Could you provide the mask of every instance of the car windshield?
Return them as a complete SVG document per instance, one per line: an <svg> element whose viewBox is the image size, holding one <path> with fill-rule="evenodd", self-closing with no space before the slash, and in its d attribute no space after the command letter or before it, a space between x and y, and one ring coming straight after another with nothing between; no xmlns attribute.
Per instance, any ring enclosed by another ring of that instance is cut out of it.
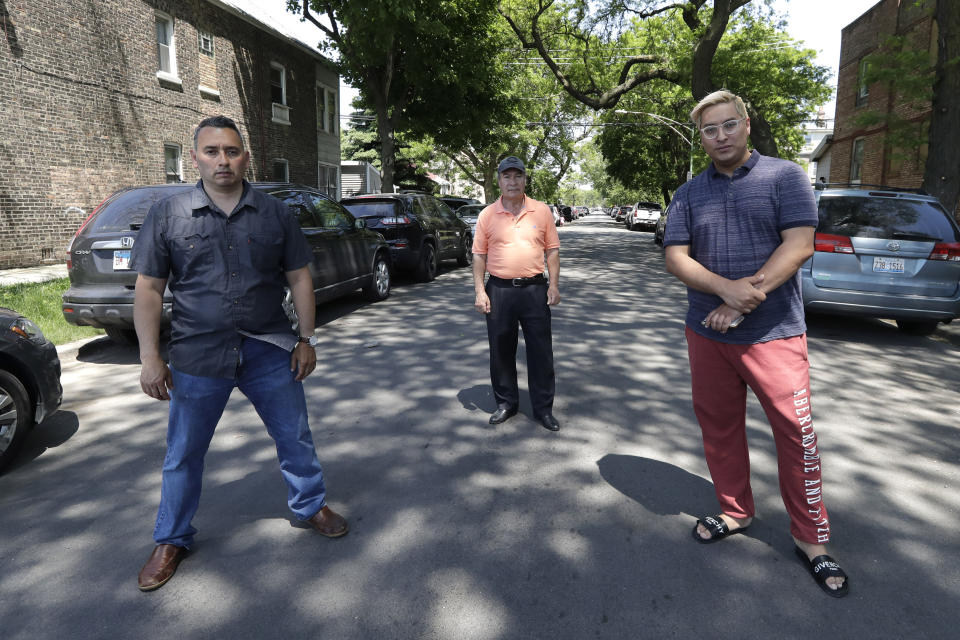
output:
<svg viewBox="0 0 960 640"><path fill-rule="evenodd" d="M170 188L150 188L146 189L136 189L122 193L105 205L91 223L90 231L100 233L118 232L139 229L149 209L157 202L173 195L180 191ZM185 186L193 189L193 184Z"/></svg>
<svg viewBox="0 0 960 640"><path fill-rule="evenodd" d="M942 209L927 201L898 198L832 197L825 196L820 199L818 232L856 237L883 238L928 239L946 242L957 242L960 238L960 232Z"/></svg>
<svg viewBox="0 0 960 640"><path fill-rule="evenodd" d="M394 216L396 204L394 201L384 201L362 201L342 202L341 204L356 217L387 217Z"/></svg>

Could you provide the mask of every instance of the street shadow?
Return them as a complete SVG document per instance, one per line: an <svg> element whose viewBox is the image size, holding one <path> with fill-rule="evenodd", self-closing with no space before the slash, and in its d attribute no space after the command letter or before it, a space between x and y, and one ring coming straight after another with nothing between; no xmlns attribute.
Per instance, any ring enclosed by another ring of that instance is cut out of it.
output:
<svg viewBox="0 0 960 640"><path fill-rule="evenodd" d="M60 410L47 418L28 432L20 450L13 462L9 465L4 473L12 473L31 464L49 449L60 447L76 434L79 429L79 418L75 412Z"/></svg>
<svg viewBox="0 0 960 640"><path fill-rule="evenodd" d="M607 454L597 462L600 475L608 484L652 513L659 515L691 515L695 517L714 513L717 509L714 487L710 481L666 462L637 456L617 454Z"/></svg>

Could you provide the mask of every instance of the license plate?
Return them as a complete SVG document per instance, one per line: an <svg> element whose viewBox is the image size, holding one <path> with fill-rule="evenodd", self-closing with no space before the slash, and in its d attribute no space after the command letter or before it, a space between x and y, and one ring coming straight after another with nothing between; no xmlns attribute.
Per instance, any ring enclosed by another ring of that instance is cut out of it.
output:
<svg viewBox="0 0 960 640"><path fill-rule="evenodd" d="M127 249L128 250L115 250L113 256L113 270L130 270L129 263L131 254L131 250Z"/></svg>
<svg viewBox="0 0 960 640"><path fill-rule="evenodd" d="M873 271L880 273L904 273L905 262L903 258L892 258L876 256L874 258Z"/></svg>

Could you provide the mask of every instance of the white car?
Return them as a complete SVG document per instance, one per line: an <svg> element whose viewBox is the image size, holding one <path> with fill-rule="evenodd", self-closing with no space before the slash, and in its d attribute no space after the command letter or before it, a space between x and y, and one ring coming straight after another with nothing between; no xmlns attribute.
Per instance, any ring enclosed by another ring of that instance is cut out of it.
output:
<svg viewBox="0 0 960 640"><path fill-rule="evenodd" d="M630 210L626 216L625 223L628 230L640 230L653 231L661 215L662 211L661 205L653 202L637 202Z"/></svg>

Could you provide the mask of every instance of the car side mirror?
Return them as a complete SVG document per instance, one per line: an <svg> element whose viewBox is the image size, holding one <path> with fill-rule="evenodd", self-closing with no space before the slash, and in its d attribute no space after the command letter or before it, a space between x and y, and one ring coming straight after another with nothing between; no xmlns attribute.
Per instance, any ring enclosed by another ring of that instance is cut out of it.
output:
<svg viewBox="0 0 960 640"><path fill-rule="evenodd" d="M358 230L362 230L366 228L365 219L363 218L359 218L355 219L354 225Z"/></svg>

